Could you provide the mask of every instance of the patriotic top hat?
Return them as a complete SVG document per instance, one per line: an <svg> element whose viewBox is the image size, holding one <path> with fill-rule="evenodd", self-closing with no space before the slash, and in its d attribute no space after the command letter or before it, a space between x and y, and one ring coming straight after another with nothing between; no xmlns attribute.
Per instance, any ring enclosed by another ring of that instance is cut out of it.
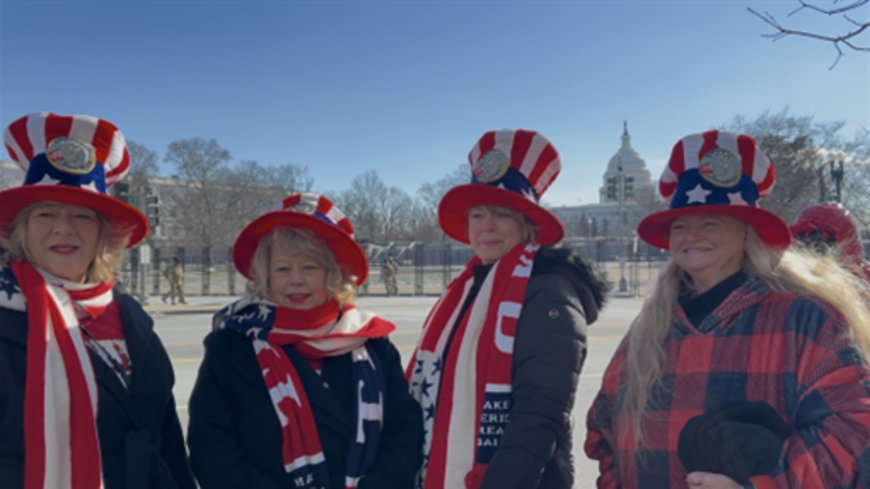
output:
<svg viewBox="0 0 870 489"><path fill-rule="evenodd" d="M244 228L234 244L233 253L234 262L239 272L249 279L253 279L251 264L254 254L261 239L277 228L300 228L309 229L325 241L340 265L345 271L356 277L356 285L362 285L368 277L368 264L367 255L354 239L354 228L348 217L325 196L309 193L297 193L284 199L281 210L268 212L257 218Z"/></svg>
<svg viewBox="0 0 870 489"><path fill-rule="evenodd" d="M124 136L112 122L86 115L67 116L49 113L35 113L20 118L9 125L4 134L4 143L10 156L26 172L23 185L0 192L0 229L7 231L20 211L35 202L52 201L86 207L104 215L132 233L127 247L133 247L145 239L150 225L144 214L134 207L108 194L108 188L122 179L129 169L130 156Z"/></svg>
<svg viewBox="0 0 870 489"><path fill-rule="evenodd" d="M660 194L671 203L669 209L649 215L640 222L637 232L640 237L649 243L664 249L668 248L671 222L679 217L691 214L720 214L741 220L752 226L762 241L773 248L784 249L791 245L792 238L787 223L779 216L758 206L758 201L770 192L776 180L775 165L762 153L754 139L747 135L714 130L685 137L674 146L669 162L663 173L659 183Z"/></svg>
<svg viewBox="0 0 870 489"><path fill-rule="evenodd" d="M457 241L468 243L468 212L473 206L484 205L502 206L517 211L533 222L537 229L537 242L544 245L558 243L565 235L564 226L556 216L539 204L541 197L560 172L561 160L558 152L549 140L535 131L519 129L515 130L504 129L485 133L472 149L468 156L472 174L470 183L452 188L441 200L438 211L440 225L446 234Z"/></svg>

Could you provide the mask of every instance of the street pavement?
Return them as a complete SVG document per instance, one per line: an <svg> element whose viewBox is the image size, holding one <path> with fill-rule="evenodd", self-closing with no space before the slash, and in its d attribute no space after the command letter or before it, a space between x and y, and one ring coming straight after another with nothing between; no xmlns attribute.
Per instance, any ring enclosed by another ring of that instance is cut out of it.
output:
<svg viewBox="0 0 870 489"><path fill-rule="evenodd" d="M227 296L192 296L187 298L188 304L172 306L161 302L159 297L149 297L146 308L155 320L156 329L171 357L176 376L175 393L180 418L185 428L187 423L187 404L203 354L202 340L211 329L211 314L236 298ZM584 456L582 445L585 435L585 415L599 387L603 373L615 349L626 332L631 321L640 310L643 300L636 298L615 298L610 298L598 321L589 328L589 352L581 377L572 418L574 425L574 451L577 480L575 486L579 488L594 487L597 465ZM376 297L360 297L357 304L360 309L371 310L397 324L397 331L390 337L402 355L403 361L407 362L415 346L420 328L437 297Z"/></svg>

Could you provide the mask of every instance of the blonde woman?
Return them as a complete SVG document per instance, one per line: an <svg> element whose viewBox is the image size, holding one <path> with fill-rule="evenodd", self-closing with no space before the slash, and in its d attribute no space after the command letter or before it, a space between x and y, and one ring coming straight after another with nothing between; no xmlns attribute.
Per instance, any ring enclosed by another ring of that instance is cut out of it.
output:
<svg viewBox="0 0 870 489"><path fill-rule="evenodd" d="M112 123L90 116L41 113L25 116L10 124L3 139L12 157L26 172L24 185L0 192L0 227L11 262L0 270L0 485L5 488L142 489L194 488L172 392L174 377L169 358L153 328L153 322L136 300L114 288L116 270L125 249L141 242L148 232L148 221L140 211L107 194L107 188L121 179L129 169L130 159L123 135Z"/></svg>
<svg viewBox="0 0 870 489"><path fill-rule="evenodd" d="M671 260L662 271L656 287L605 372L602 387L588 415L587 454L600 463L599 488L800 488L867 487L870 440L870 377L865 356L870 346L870 317L862 305L860 280L829 261L787 249L792 239L787 224L778 216L757 206L758 199L770 192L776 177L773 166L750 136L717 131L687 136L676 145L660 183L660 192L670 200L670 209L647 216L637 230L645 241L671 251Z"/></svg>
<svg viewBox="0 0 870 489"><path fill-rule="evenodd" d="M421 462L422 424L421 408L408 394L398 351L387 337L396 327L382 318L355 308L355 289L368 277L368 259L354 239L351 222L327 198L311 194L297 194L286 199L282 210L269 212L251 222L241 233L234 246L234 264L249 279L248 296L222 310L215 318L215 331L205 339L206 353L189 404L189 442L193 469L202 489L325 488L410 489Z"/></svg>

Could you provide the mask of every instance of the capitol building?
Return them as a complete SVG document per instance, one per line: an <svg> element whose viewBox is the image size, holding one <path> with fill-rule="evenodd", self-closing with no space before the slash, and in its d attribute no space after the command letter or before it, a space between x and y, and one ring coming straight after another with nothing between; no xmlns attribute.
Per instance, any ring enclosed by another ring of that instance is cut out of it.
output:
<svg viewBox="0 0 870 489"><path fill-rule="evenodd" d="M555 207L550 209L564 222L569 238L616 238L633 236L640 220L662 204L657 200L655 189L644 159L631 145L631 139L626 122L621 139L621 146L609 160L606 170L602 176L598 203L584 205Z"/></svg>

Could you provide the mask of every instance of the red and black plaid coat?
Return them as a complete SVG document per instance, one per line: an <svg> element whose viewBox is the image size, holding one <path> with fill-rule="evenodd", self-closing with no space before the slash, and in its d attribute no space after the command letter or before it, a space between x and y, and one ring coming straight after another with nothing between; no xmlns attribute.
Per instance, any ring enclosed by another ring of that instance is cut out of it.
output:
<svg viewBox="0 0 870 489"><path fill-rule="evenodd" d="M684 488L687 474L677 455L678 437L688 420L706 410L727 402L764 401L775 408L794 432L785 442L779 466L772 474L751 479L756 488L820 489L870 487L870 372L865 359L850 339L844 317L829 305L807 295L773 292L758 278L750 278L697 326L691 324L678 306L674 324L666 344L666 359L660 384L651 393L649 416L643 423L646 440L642 450L634 449L633 438L617 440L615 426L628 426L629 420L620 413L625 380L626 340L620 345L605 373L601 388L587 416L586 455L599 461L598 487L643 489Z"/></svg>

